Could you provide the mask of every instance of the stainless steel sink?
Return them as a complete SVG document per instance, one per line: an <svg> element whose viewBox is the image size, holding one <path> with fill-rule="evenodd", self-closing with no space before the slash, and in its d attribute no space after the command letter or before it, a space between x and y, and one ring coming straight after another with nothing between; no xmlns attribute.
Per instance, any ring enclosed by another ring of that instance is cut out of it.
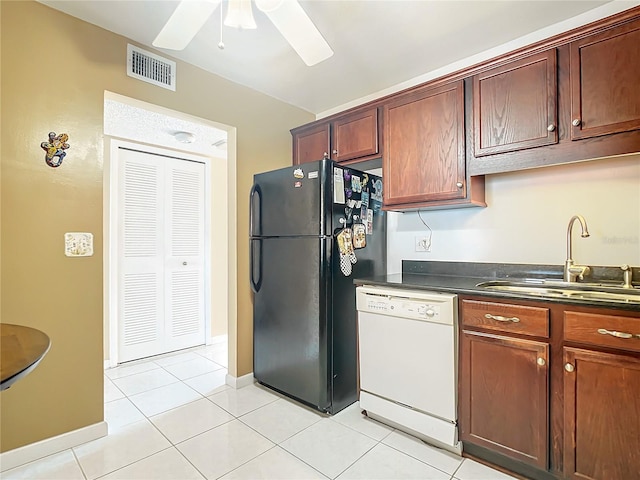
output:
<svg viewBox="0 0 640 480"><path fill-rule="evenodd" d="M629 289L606 283L578 283L549 280L534 280L517 282L513 281L498 280L494 281L481 282L476 286L485 288L489 290L511 292L544 297L572 299L633 304L640 304L640 290L635 288Z"/></svg>

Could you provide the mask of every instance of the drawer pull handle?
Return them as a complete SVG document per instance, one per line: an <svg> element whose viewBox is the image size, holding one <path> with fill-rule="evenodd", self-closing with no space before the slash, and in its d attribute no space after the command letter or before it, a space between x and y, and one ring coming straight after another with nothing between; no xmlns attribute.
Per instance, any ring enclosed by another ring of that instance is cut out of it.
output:
<svg viewBox="0 0 640 480"><path fill-rule="evenodd" d="M619 338L623 338L625 339L632 338L635 336L632 334L624 332L612 331L611 331L604 329L598 329L598 333L605 335L610 335Z"/></svg>
<svg viewBox="0 0 640 480"><path fill-rule="evenodd" d="M498 315L494 315L487 313L486 315L485 313L485 318L494 320L502 322L510 322L517 323L521 320L517 317L506 317Z"/></svg>

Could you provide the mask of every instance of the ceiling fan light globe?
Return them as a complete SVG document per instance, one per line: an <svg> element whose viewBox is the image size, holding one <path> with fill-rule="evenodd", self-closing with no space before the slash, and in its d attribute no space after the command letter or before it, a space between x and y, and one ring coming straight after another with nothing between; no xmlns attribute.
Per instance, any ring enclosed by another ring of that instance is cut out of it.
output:
<svg viewBox="0 0 640 480"><path fill-rule="evenodd" d="M287 0L255 0L256 6L258 9L264 12L271 12L276 10Z"/></svg>
<svg viewBox="0 0 640 480"><path fill-rule="evenodd" d="M256 29L257 27L252 13L251 0L229 0L227 14L224 21L224 25L235 28L248 29Z"/></svg>

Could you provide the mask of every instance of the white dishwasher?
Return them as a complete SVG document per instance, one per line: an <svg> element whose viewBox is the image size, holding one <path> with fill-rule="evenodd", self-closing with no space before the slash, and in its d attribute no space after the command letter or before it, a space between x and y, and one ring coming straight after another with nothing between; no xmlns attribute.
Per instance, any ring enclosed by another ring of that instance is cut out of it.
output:
<svg viewBox="0 0 640 480"><path fill-rule="evenodd" d="M368 416L418 437L437 446L459 454L462 448L458 440L457 419L457 296L452 294L371 286L360 286L356 291L358 318L360 394L360 406Z"/></svg>

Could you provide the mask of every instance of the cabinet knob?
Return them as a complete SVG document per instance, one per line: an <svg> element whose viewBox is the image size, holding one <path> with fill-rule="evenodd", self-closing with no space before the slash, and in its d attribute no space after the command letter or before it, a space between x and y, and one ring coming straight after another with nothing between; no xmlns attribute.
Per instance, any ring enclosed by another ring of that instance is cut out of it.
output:
<svg viewBox="0 0 640 480"><path fill-rule="evenodd" d="M574 367L571 363L566 363L564 367L567 372L573 372L575 368Z"/></svg>
<svg viewBox="0 0 640 480"><path fill-rule="evenodd" d="M182 266L184 266L188 265L187 264L186 260L185 262L184 260L182 264L184 265Z"/></svg>
<svg viewBox="0 0 640 480"><path fill-rule="evenodd" d="M575 119L572 121L572 125L577 127L581 125L581 120L579 119Z"/></svg>
<svg viewBox="0 0 640 480"><path fill-rule="evenodd" d="M551 125L548 125L547 129L550 133L551 132L555 131L556 127L554 124L549 124Z"/></svg>
<svg viewBox="0 0 640 480"><path fill-rule="evenodd" d="M338 152L335 148L332 153L335 155L339 154L338 153Z"/></svg>
<svg viewBox="0 0 640 480"><path fill-rule="evenodd" d="M463 187L463 183L461 182L457 182L456 185L458 188L462 188Z"/></svg>
<svg viewBox="0 0 640 480"><path fill-rule="evenodd" d="M330 158L329 157L329 156L328 152L324 152L323 154L323 158L326 159Z"/></svg>
<svg viewBox="0 0 640 480"><path fill-rule="evenodd" d="M541 357L537 358L537 364L540 366L544 366L546 363L545 359Z"/></svg>

